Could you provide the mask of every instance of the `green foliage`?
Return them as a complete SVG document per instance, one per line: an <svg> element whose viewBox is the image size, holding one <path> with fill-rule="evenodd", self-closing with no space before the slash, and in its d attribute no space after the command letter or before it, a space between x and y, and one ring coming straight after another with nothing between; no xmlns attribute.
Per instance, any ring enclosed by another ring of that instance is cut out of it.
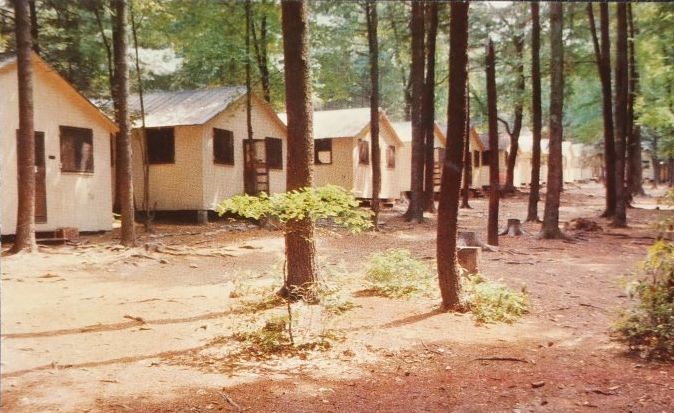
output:
<svg viewBox="0 0 674 413"><path fill-rule="evenodd" d="M223 201L217 206L217 212L221 215L229 212L244 217L258 220L264 218L276 218L283 224L291 220L300 220L306 218L316 221L322 219L329 220L356 233L372 228L371 211L358 208L358 203L352 194L340 187L332 185L322 187L316 188L305 188L277 194L270 196L264 193L259 196L239 195Z"/></svg>
<svg viewBox="0 0 674 413"><path fill-rule="evenodd" d="M428 265L412 257L410 251L403 249L393 249L383 252L374 254L370 260L366 274L366 280L374 293L385 297L397 298L408 297L426 291L430 290L433 280L433 274Z"/></svg>
<svg viewBox="0 0 674 413"><path fill-rule="evenodd" d="M638 351L647 357L674 360L674 244L662 240L656 242L649 250L648 256L642 267L641 273L644 277L631 285L631 294L637 297L639 302L636 306L624 312L616 325L616 329L621 340L627 343L631 350Z"/></svg>
<svg viewBox="0 0 674 413"><path fill-rule="evenodd" d="M510 289L500 282L489 281L478 275L463 277L462 282L464 300L472 313L475 320L479 323L499 322L512 323L528 312L529 301L527 294L523 291L518 292Z"/></svg>

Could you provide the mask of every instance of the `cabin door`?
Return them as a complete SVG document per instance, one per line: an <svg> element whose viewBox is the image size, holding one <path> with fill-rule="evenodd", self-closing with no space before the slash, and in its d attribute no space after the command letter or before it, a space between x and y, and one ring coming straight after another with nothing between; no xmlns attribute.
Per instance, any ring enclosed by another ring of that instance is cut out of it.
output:
<svg viewBox="0 0 674 413"><path fill-rule="evenodd" d="M35 158L34 162L35 166L35 223L43 223L47 222L47 208L46 185L46 173L45 150L44 132L35 131L34 138L34 154ZM17 130L17 143L19 136L19 130Z"/></svg>
<svg viewBox="0 0 674 413"><path fill-rule="evenodd" d="M244 192L249 195L257 195L261 192L269 193L269 171L266 158L266 141L262 139L246 139L243 141L244 157Z"/></svg>
<svg viewBox="0 0 674 413"><path fill-rule="evenodd" d="M45 145L44 132L35 132L35 205L35 219L36 223L43 223L47 222L47 208L46 185L46 173L45 150Z"/></svg>

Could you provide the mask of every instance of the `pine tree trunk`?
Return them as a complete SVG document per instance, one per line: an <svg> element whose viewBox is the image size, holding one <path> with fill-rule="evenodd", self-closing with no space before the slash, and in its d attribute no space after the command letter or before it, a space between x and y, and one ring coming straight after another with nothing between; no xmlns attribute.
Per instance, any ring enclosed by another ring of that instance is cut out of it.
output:
<svg viewBox="0 0 674 413"><path fill-rule="evenodd" d="M532 20L531 58L532 100L532 133L533 137L532 150L532 164L530 189L527 218L526 221L531 222L538 222L538 203L540 196L540 175L541 153L541 131L542 127L540 57L540 28L539 3L534 1L530 4Z"/></svg>
<svg viewBox="0 0 674 413"><path fill-rule="evenodd" d="M313 168L313 141L312 130L313 114L308 43L308 21L306 0L282 0L282 25L287 119L288 142L286 190L289 191L312 186ZM315 248L314 241L314 224L309 218L288 221L285 233L285 247L287 263L287 273L284 287L279 294L295 299L302 297L312 301L316 299L311 292L316 280Z"/></svg>
<svg viewBox="0 0 674 413"><path fill-rule="evenodd" d="M426 40L426 73L424 97L424 102L422 106L422 117L425 139L425 144L424 209L428 212L435 212L434 191L435 193L434 177L435 155L434 157L435 145L434 125L435 123L435 64L436 42L438 23L438 2L426 3L426 11L428 28Z"/></svg>
<svg viewBox="0 0 674 413"><path fill-rule="evenodd" d="M35 53L40 54L39 39L39 25L37 17L36 0L29 0L30 18L31 26L32 48Z"/></svg>
<svg viewBox="0 0 674 413"><path fill-rule="evenodd" d="M268 29L266 12L263 11L260 23L260 37L258 38L254 22L252 19L250 28L252 36L260 78L264 100L271 103L271 91L268 54ZM266 0L261 0L262 7L266 4Z"/></svg>
<svg viewBox="0 0 674 413"><path fill-rule="evenodd" d="M460 293L460 275L456 247L457 243L458 211L463 154L464 147L468 142L465 125L468 121L467 100L467 74L468 59L467 55L468 35L468 12L469 6L467 2L451 3L450 16L449 98L448 107L447 148L443 166L438 211L437 240L437 260L439 284L442 298L442 308L446 310L461 310Z"/></svg>
<svg viewBox="0 0 674 413"><path fill-rule="evenodd" d="M563 42L563 3L550 3L550 79L549 136L549 147L547 187L543 223L540 236L547 239L554 238L564 238L563 234L559 228L559 212L561 188L562 158L563 116L564 80L563 73L564 65Z"/></svg>
<svg viewBox="0 0 674 413"><path fill-rule="evenodd" d="M424 131L421 108L423 103L424 85L424 4L415 0L412 4L412 18L410 24L412 34L411 43L412 63L411 67L412 105L411 109L412 141L411 170L411 189L410 202L405 217L408 221L419 222L423 221L424 161Z"/></svg>
<svg viewBox="0 0 674 413"><path fill-rule="evenodd" d="M378 35L377 30L378 26L377 5L376 1L372 0L368 0L366 4L366 15L368 36L370 71L371 88L370 95L370 126L372 173L372 205L374 228L378 229L378 219L380 207L380 202L379 197L381 186L381 155L379 139L379 67L378 63L379 55Z"/></svg>
<svg viewBox="0 0 674 413"><path fill-rule="evenodd" d="M486 69L487 110L488 114L489 152L490 150L489 163L490 189L489 194L488 223L487 233L488 237L488 243L492 245L498 245L498 226L499 192L500 188L499 179L499 142L497 118L497 100L496 91L495 58L493 44L490 38L487 45L485 65Z"/></svg>
<svg viewBox="0 0 674 413"><path fill-rule="evenodd" d="M615 181L609 177L615 176L615 146L612 100L611 71L609 25L609 12L607 3L600 3L600 10L601 32L601 46L598 40L593 12L592 4L588 4L587 8L591 32L594 46L595 54L600 80L602 87L602 101L604 136L604 154L605 174L606 206L602 216L607 217L611 217L615 214L616 202L616 196Z"/></svg>
<svg viewBox="0 0 674 413"><path fill-rule="evenodd" d="M115 70L113 98L115 102L116 112L115 116L119 129L116 140L117 145L116 174L118 185L121 210L121 243L126 246L133 246L135 242L135 234L132 171L132 156L128 107L129 79L128 59L127 8L126 0L111 0L114 12L113 50Z"/></svg>
<svg viewBox="0 0 674 413"><path fill-rule="evenodd" d="M519 138L522 126L523 116L523 98L525 90L524 63L524 35L518 35L513 40L516 52L517 66L517 75L516 92L519 96L515 106L512 134L510 134L511 140L510 145L510 149L507 160L506 181L506 191L515 191L514 180L514 171L516 164L517 156L519 148Z"/></svg>
<svg viewBox="0 0 674 413"><path fill-rule="evenodd" d="M616 188L616 211L611 225L618 227L623 227L627 225L626 209L625 164L627 130L628 81L627 35L627 24L626 3L618 3L616 16L617 20L616 43L615 92L615 107L614 111L615 121L615 138L616 168L614 177Z"/></svg>
<svg viewBox="0 0 674 413"><path fill-rule="evenodd" d="M632 11L632 5L628 4L627 8L628 15L629 37L629 82L628 119L628 127L627 132L629 133L628 150L628 157L629 161L627 174L628 180L629 196L645 194L642 183L643 179L641 148L641 136L640 125L635 123L635 113L634 108L636 97L639 92L639 76L636 61L635 36L639 33L635 27L634 18Z"/></svg>
<svg viewBox="0 0 674 413"><path fill-rule="evenodd" d="M470 187L472 186L472 158L470 148L470 128L471 130L470 99L468 93L468 85L469 81L467 76L466 81L466 120L464 135L465 137L463 156L464 166L463 164L462 193L462 199L460 208L471 209L469 202Z"/></svg>
<svg viewBox="0 0 674 413"><path fill-rule="evenodd" d="M31 59L32 45L30 14L28 0L15 0L14 4L15 18L15 28L17 59L19 126L17 137L17 173L18 197L15 239L11 252L16 253L23 251L32 252L37 251L35 236L35 146L33 92L33 71Z"/></svg>

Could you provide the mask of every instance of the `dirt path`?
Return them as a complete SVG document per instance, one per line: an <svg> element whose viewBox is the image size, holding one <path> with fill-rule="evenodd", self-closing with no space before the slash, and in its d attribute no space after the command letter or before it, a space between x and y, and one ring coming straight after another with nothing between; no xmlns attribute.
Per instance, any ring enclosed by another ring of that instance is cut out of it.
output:
<svg viewBox="0 0 674 413"><path fill-rule="evenodd" d="M327 321L308 310L310 324L339 332L341 337L328 352L312 351L300 357L275 357L269 360L233 360L230 355L239 345L230 337L257 315L241 313L241 299L232 293L249 286L264 287L277 280L283 244L280 233L257 229L241 232L221 222L202 227L158 225L160 236L146 237L143 242L161 243L162 252L116 249L110 235L91 237L83 247L57 247L36 256L2 257L2 412L70 411L237 411L235 405L252 412L473 411L611 411L658 412L674 411L674 367L627 356L622 346L610 339L609 330L619 310L631 304L620 283L643 257L654 235L649 225L659 214L653 198L643 198L629 211L630 229L584 233L576 243L535 240L536 225L524 225L529 232L519 239L502 237L500 251L483 253L481 265L483 274L529 292L532 302L531 313L513 325L497 324L477 327L469 315L437 313L435 299L392 300L356 294L365 264L373 252L391 248L406 248L430 263L434 257L435 218L417 227L404 223L395 211L384 215L383 232L356 236L320 230L318 249L323 265L351 275L347 289L356 308ZM561 219L598 216L602 208L601 187L593 185L566 188ZM484 233L486 202L473 199L473 210L461 210L461 226ZM500 218L521 217L526 212L526 195L505 199Z"/></svg>

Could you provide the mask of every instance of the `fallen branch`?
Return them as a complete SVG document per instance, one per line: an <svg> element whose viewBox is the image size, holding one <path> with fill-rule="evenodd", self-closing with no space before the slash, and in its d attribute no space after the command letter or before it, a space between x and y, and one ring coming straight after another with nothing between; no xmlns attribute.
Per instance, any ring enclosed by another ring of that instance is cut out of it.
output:
<svg viewBox="0 0 674 413"><path fill-rule="evenodd" d="M229 396L223 391L221 391L220 394L226 402L235 408L237 412L241 412L242 410L242 408Z"/></svg>
<svg viewBox="0 0 674 413"><path fill-rule="evenodd" d="M532 361L521 358L512 357L494 356L490 356L488 357L481 357L473 359L473 361L505 361L520 362L530 364L528 363L535 364Z"/></svg>

